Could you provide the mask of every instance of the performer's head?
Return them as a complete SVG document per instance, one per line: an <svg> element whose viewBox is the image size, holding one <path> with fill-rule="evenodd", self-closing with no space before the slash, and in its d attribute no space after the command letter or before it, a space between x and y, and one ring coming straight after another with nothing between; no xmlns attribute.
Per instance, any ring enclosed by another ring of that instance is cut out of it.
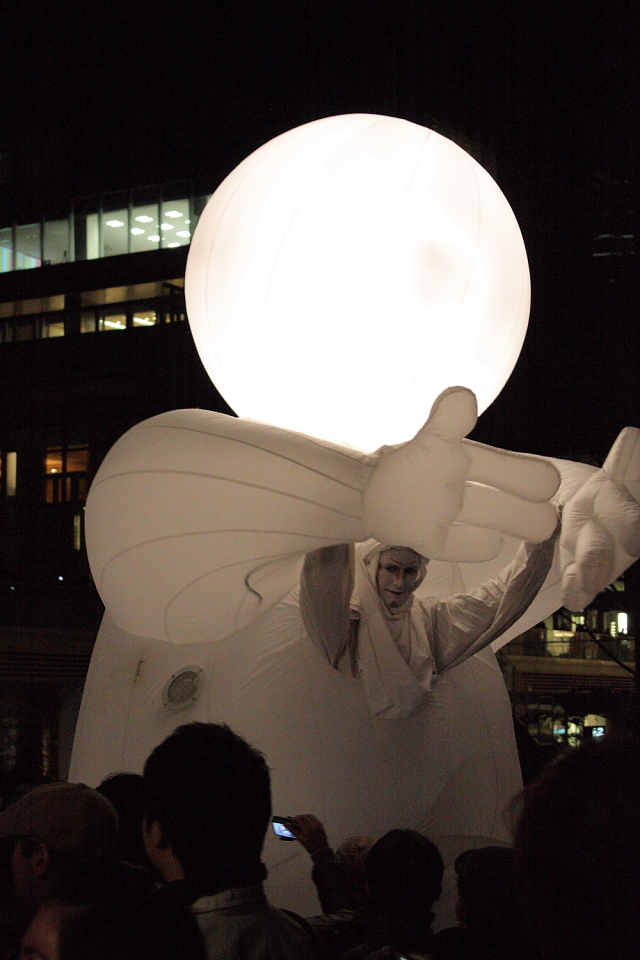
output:
<svg viewBox="0 0 640 960"><path fill-rule="evenodd" d="M387 608L392 611L404 606L425 577L428 560L409 548L395 546L384 549L380 554L376 575L376 586L378 594Z"/></svg>

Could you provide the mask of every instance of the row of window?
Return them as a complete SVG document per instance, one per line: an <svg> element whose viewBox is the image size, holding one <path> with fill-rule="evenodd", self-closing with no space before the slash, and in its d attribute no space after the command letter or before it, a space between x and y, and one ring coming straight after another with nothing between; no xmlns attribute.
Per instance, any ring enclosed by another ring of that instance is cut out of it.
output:
<svg viewBox="0 0 640 960"><path fill-rule="evenodd" d="M117 255L188 245L200 215L210 195L194 196L176 189L169 191L160 188L149 188L141 191L105 195L76 202L68 218L0 227L0 273L80 260L88 260Z"/></svg>
<svg viewBox="0 0 640 960"><path fill-rule="evenodd" d="M164 298L130 303L111 304L107 306L97 306L71 312L58 311L10 318L0 322L0 343L4 343L58 337L75 333L83 333L122 331L127 329L152 327L160 324L187 320L183 298Z"/></svg>
<svg viewBox="0 0 640 960"><path fill-rule="evenodd" d="M47 503L76 502L85 502L90 484L90 448L87 443L70 443L48 446L44 460L44 475L45 479L44 498ZM0 490L5 497L11 498L17 496L18 456L16 451L0 451Z"/></svg>

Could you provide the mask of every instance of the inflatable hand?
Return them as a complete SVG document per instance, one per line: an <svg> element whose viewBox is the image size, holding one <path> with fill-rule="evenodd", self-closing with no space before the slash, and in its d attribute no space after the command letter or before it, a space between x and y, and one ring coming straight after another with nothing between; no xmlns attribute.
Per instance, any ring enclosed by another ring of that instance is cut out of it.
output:
<svg viewBox="0 0 640 960"><path fill-rule="evenodd" d="M383 448L376 453L377 462L363 494L363 521L367 535L383 543L408 545L424 556L438 560L477 561L492 559L499 552L502 533L538 542L550 537L557 523L556 511L548 501L558 488L559 476L552 463L527 455L514 453L465 440L477 421L476 397L465 387L453 387L444 391L435 401L429 419L413 440L397 448Z"/></svg>
<svg viewBox="0 0 640 960"><path fill-rule="evenodd" d="M562 514L562 531L560 539L560 553L563 569L562 580L564 605L570 610L580 611L640 556L640 432L637 428L627 427L619 435L601 469L592 475L564 506Z"/></svg>

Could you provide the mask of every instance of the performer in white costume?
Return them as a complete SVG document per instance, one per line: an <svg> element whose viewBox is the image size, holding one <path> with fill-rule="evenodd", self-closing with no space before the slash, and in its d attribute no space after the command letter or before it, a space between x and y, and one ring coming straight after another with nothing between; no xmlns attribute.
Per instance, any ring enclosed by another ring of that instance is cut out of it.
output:
<svg viewBox="0 0 640 960"><path fill-rule="evenodd" d="M417 827L438 841L448 862L468 846L509 840L502 811L521 783L507 692L492 648L541 620L564 603L578 610L640 555L640 433L627 427L601 469L504 452L464 440L477 421L472 390L450 387L435 401L430 419L409 442L431 400L451 383L464 382L489 406L512 371L527 327L530 282L522 237L507 202L487 173L450 141L407 121L359 115L324 119L279 136L246 159L219 187L201 218L190 249L185 286L190 323L204 366L235 411L271 424L195 410L168 412L138 425L118 441L99 469L86 504L87 545L94 578L107 610L92 659L79 719L70 776L91 784L120 769L140 770L150 751L179 723L194 720L225 721L265 752L271 767L275 813L316 812L338 842L355 833L379 835L394 827ZM359 611L359 672L336 670L349 628L350 579L337 577L337 598L318 611L310 558L299 597L304 557L324 548L346 551L371 538L431 558L415 600L428 648L412 642L381 607L388 586L361 571L353 598ZM303 914L315 912L307 859L272 837L265 848L270 900ZM473 594L511 565L524 539L548 562L560 507L562 526L546 581L541 567L525 589L531 566L512 568L501 596ZM477 599L482 613L470 645L450 628L459 612L472 614ZM403 361L388 352L389 323L402 323ZM387 400L372 407L370 389L384 383ZM301 603L312 637L302 628Z"/></svg>
<svg viewBox="0 0 640 960"><path fill-rule="evenodd" d="M479 652L509 629L524 613L543 585L552 564L556 534L540 545L523 543L513 561L495 578L469 592L445 598L416 599L413 594L425 578L428 561L414 551L400 547L385 547L372 540L356 545L355 551L341 547L327 547L306 556L301 579L301 614L307 632L334 668L359 677L372 715L382 718L409 717L426 704L429 692L440 675Z"/></svg>

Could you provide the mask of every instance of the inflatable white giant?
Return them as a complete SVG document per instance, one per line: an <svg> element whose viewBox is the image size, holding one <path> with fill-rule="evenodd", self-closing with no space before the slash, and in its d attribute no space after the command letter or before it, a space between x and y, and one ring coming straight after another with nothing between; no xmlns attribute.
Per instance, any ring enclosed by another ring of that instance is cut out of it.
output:
<svg viewBox="0 0 640 960"><path fill-rule="evenodd" d="M141 768L148 754L176 725L196 719L227 722L265 752L272 770L276 814L313 812L323 820L335 844L355 833L379 834L395 826L419 827L438 839L448 859L472 844L509 840L502 810L520 784L508 697L491 646L440 675L414 713L389 720L372 715L360 682L333 669L305 634L299 610L299 580L305 554L322 547L372 538L409 547L432 559L419 593L429 597L468 593L508 565L522 539L540 543L552 534L561 508L562 530L551 568L531 605L503 630L494 647L547 616L564 601L578 609L640 554L640 434L624 430L602 470L505 452L464 440L478 415L473 392L448 385L463 382L487 405L501 389L517 358L527 323L529 289L526 256L515 218L493 180L461 150L435 133L400 120L358 115L317 121L278 137L245 160L214 193L194 236L186 275L189 315L199 352L215 383L239 412L267 423L199 411L173 411L140 424L118 441L95 477L87 504L87 542L94 578L107 608L85 687L69 777L93 784L112 771ZM315 910L307 860L291 845L268 838L265 852L273 901L303 913Z"/></svg>

